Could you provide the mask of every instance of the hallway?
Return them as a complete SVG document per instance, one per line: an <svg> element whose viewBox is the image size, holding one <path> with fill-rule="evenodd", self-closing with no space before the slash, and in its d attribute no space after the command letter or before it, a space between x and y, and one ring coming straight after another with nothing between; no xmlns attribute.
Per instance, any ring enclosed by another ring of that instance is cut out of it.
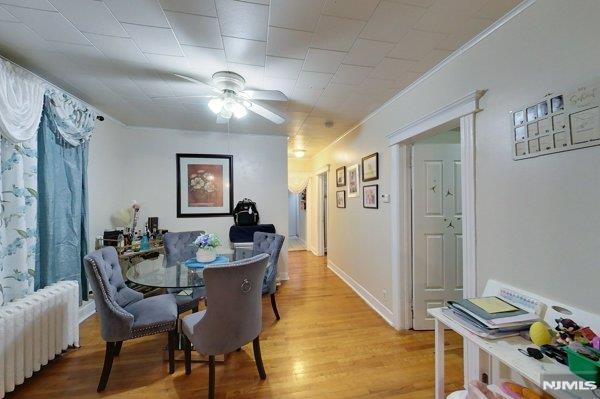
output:
<svg viewBox="0 0 600 399"><path fill-rule="evenodd" d="M247 346L239 353L229 354L225 365L216 365L216 398L386 398L429 399L433 397L434 375L433 332L398 332L388 325L333 273L325 265L325 258L317 257L306 251L289 253L290 280L284 283L276 295L282 319L276 323L266 296L264 299L262 353L268 377L264 382L260 381L253 363L251 346ZM141 339L124 344L121 355L115 362L107 389L101 396L115 398L204 398L207 392L208 368L204 363L194 363L191 376L185 376L182 362L177 362L175 375L167 375L167 363L162 360L162 348L166 341L166 335ZM6 398L46 399L67 397L94 398L99 396L95 390L102 364L104 344L100 338L97 315L81 324L81 348L67 353L20 386ZM454 334L447 332L446 371L448 390L459 388L462 384L462 341Z"/></svg>

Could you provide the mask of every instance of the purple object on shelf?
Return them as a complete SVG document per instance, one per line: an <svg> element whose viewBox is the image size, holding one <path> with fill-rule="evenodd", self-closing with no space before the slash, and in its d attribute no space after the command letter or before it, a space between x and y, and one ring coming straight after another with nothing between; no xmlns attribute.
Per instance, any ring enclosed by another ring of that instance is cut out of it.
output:
<svg viewBox="0 0 600 399"><path fill-rule="evenodd" d="M226 256L218 255L214 261L205 263L201 262L199 262L194 258L189 259L185 261L185 266L189 268L203 268L209 266L229 263L230 261Z"/></svg>
<svg viewBox="0 0 600 399"><path fill-rule="evenodd" d="M597 336L592 339L592 347L597 350L600 350L600 336Z"/></svg>

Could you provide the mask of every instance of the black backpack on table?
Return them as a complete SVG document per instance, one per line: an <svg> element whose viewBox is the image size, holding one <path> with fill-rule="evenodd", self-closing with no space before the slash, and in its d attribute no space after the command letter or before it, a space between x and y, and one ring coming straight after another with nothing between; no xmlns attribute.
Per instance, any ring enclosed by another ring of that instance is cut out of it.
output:
<svg viewBox="0 0 600 399"><path fill-rule="evenodd" d="M234 209L233 213L234 221L236 226L253 226L258 224L259 220L259 213L256 206L256 203L251 200L247 198L242 199L244 200L239 201Z"/></svg>

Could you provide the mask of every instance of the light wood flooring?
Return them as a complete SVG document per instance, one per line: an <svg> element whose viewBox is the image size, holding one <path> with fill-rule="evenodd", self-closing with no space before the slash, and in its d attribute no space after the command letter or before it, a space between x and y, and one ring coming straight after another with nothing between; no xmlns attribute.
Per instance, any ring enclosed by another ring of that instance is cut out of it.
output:
<svg viewBox="0 0 600 399"><path fill-rule="evenodd" d="M252 354L252 345L245 346L242 351L230 354L224 364L216 364L216 398L223 398L434 398L434 339L432 332L397 332L386 323L345 284L325 266L326 260L303 251L289 253L289 279L276 294L282 319L276 323L267 297L264 298L263 331L261 338L262 354L268 378L264 381L259 380ZM99 336L98 316L93 316L81 325L81 348L68 352L52 362L6 397L10 399L93 398L101 397L139 399L164 398L207 398L208 366L202 363L193 363L191 375L185 376L182 362L176 363L176 373L169 376L162 352L167 336L156 336L125 342L120 357L115 360L106 391L100 395L95 392L101 370L105 346ZM446 391L457 389L462 385L462 341L456 334L446 332Z"/></svg>

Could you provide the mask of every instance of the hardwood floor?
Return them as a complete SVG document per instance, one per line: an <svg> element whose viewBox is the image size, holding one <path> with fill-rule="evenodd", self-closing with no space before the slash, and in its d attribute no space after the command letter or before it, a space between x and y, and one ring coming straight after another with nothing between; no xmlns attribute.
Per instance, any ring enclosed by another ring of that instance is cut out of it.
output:
<svg viewBox="0 0 600 399"><path fill-rule="evenodd" d="M289 279L278 291L277 300L282 319L276 323L267 295L264 299L263 332L260 338L262 355L268 378L260 381L254 362L251 344L229 355L225 364L216 365L216 398L434 398L434 338L432 332L397 332L384 321L347 286L325 266L325 258L316 257L305 251L289 253ZM10 399L88 398L105 397L140 399L163 398L207 398L208 366L202 363L192 364L192 375L185 376L183 362L177 362L175 375L169 375L163 351L167 335L139 339L124 343L120 357L116 357L106 391L100 395L96 393L104 352L104 344L100 338L98 318L93 316L81 325L81 348L68 352L44 368L6 397ZM446 332L446 379L448 392L462 386L462 341L457 335Z"/></svg>

